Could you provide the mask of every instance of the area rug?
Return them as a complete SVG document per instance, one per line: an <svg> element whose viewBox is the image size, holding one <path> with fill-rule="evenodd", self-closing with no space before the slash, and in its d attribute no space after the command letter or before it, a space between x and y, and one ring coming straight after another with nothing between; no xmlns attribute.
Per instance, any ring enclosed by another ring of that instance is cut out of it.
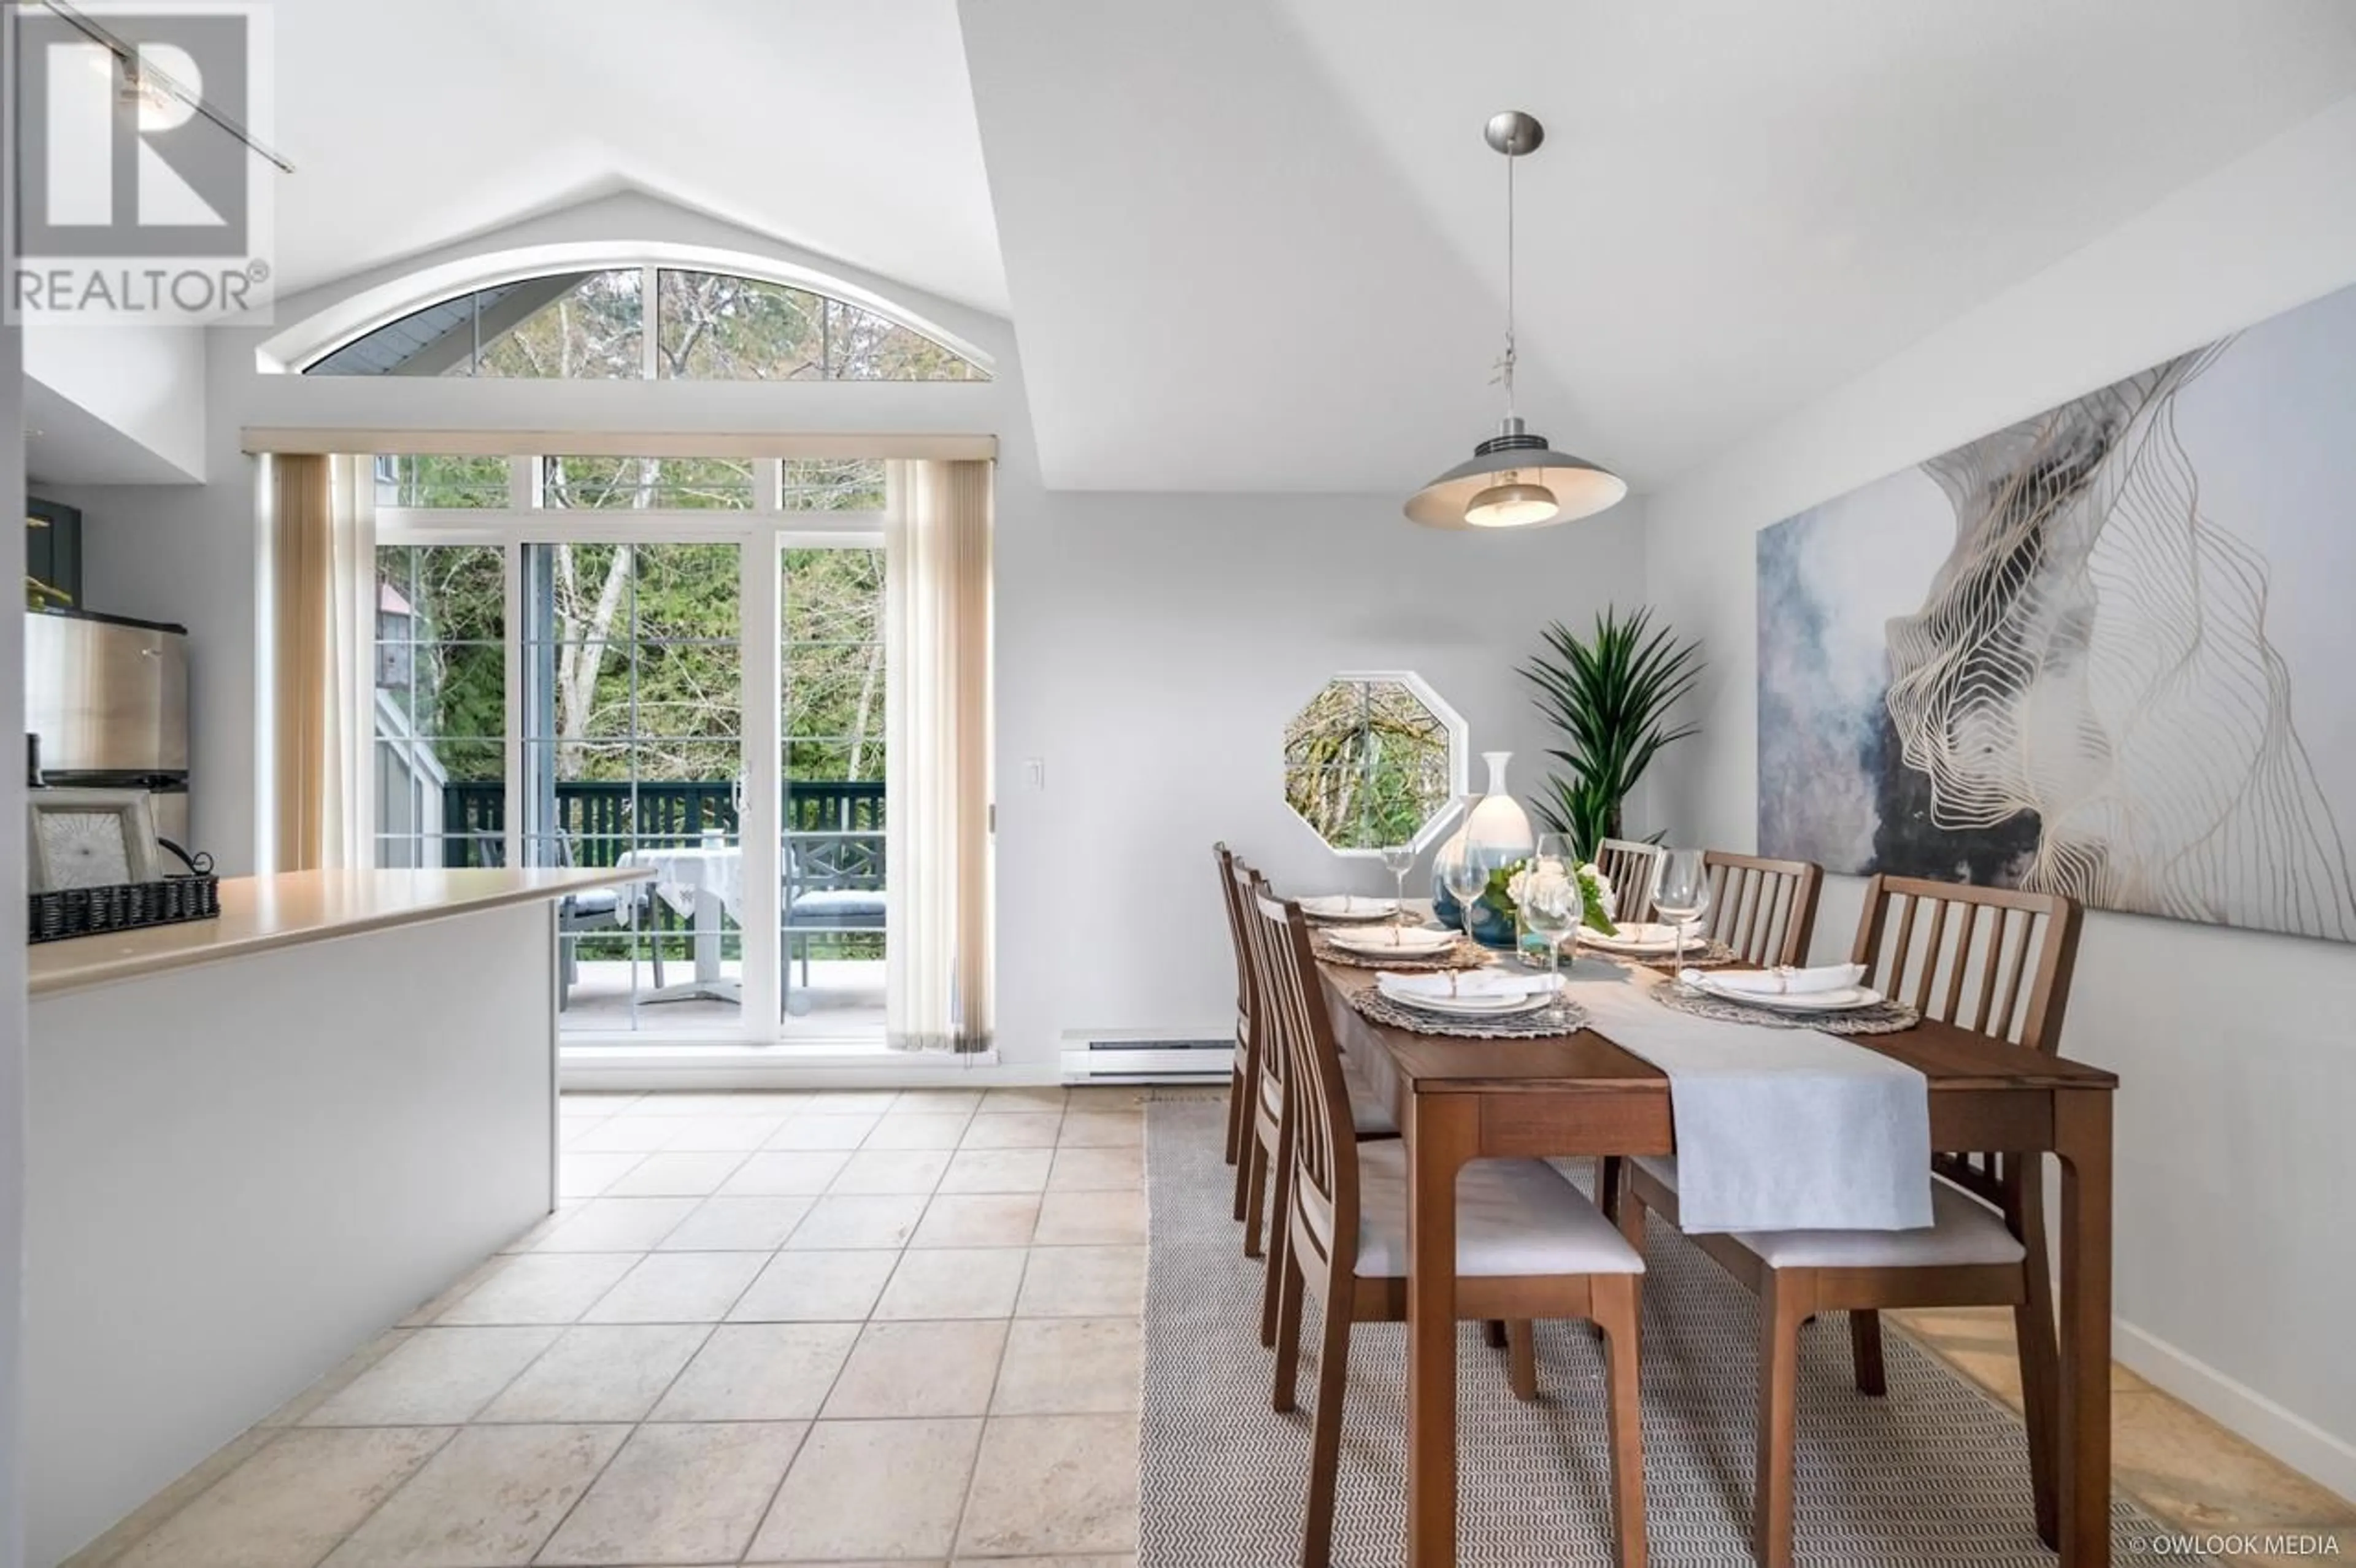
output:
<svg viewBox="0 0 2356 1568"><path fill-rule="evenodd" d="M1223 1148L1225 1106L1206 1100L1156 1100L1147 1107L1151 1233L1141 1435L1141 1568L1275 1568L1299 1560L1318 1339L1314 1301L1307 1307L1298 1412L1281 1416L1269 1408L1272 1357L1258 1342L1261 1266L1242 1257ZM1847 1328L1836 1314L1804 1330L1796 1473L1796 1555L1800 1564L1877 1568L2050 1568L2058 1559L2035 1538L2023 1425L2008 1410L1897 1333L1886 1333L1886 1398L1859 1396L1850 1381ZM1748 1563L1756 1355L1754 1300L1681 1236L1657 1223L1649 1231L1643 1374L1651 1561L1664 1568L1725 1568ZM1523 1405L1507 1390L1505 1360L1470 1325L1460 1332L1461 1561L1467 1568L1611 1564L1601 1347L1583 1324L1539 1325L1540 1400ZM1334 1562L1344 1568L1387 1568L1402 1563L1404 1527L1404 1329L1377 1324L1355 1330L1340 1468ZM2165 1529L2126 1499L2113 1500L2115 1562L2122 1568L2174 1568L2193 1559L2145 1547Z"/></svg>

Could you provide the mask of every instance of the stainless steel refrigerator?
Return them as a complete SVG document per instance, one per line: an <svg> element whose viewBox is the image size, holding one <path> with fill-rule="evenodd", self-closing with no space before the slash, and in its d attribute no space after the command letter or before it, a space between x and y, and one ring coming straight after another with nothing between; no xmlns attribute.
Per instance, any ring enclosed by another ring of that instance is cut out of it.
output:
<svg viewBox="0 0 2356 1568"><path fill-rule="evenodd" d="M188 740L187 635L183 626L73 611L27 613L27 730L37 739L43 778L49 785L140 789L151 792L156 833L189 850Z"/></svg>

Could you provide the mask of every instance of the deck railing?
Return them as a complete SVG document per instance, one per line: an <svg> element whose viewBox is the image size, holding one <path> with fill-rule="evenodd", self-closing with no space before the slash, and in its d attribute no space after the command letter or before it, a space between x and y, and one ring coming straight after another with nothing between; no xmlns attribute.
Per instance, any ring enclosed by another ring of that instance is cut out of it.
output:
<svg viewBox="0 0 2356 1568"><path fill-rule="evenodd" d="M741 827L734 781L567 781L555 785L555 820L551 829L569 864L610 867L629 848L698 844L710 833L734 837ZM507 791L501 782L451 783L443 788L443 864L454 868L503 864ZM882 782L796 781L789 784L783 827L786 834L883 832L884 826L884 785ZM549 863L558 856L535 854L529 858Z"/></svg>

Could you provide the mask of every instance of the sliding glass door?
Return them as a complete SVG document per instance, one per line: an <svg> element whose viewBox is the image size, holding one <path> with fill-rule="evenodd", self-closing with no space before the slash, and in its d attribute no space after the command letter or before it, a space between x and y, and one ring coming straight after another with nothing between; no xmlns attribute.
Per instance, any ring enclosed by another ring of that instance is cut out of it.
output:
<svg viewBox="0 0 2356 1568"><path fill-rule="evenodd" d="M857 544L787 547L780 554L779 584L782 700L779 776L785 788L786 893L779 945L787 966L781 989L787 1034L881 1030L884 1022L886 947L884 559L881 547Z"/></svg>
<svg viewBox="0 0 2356 1568"><path fill-rule="evenodd" d="M377 817L380 863L390 866L634 866L649 881L576 895L559 908L564 979L562 1024L569 1042L619 1045L726 1040L859 1048L881 1041L886 956L883 480L880 464L543 457L514 460L504 507L484 485L442 485L436 464L483 460L387 459L402 487L380 511ZM400 506L411 494L465 501L441 507Z"/></svg>
<svg viewBox="0 0 2356 1568"><path fill-rule="evenodd" d="M573 903L562 911L568 987L567 1027L581 1030L734 1027L740 1017L747 904L741 805L744 777L740 543L614 540L531 541L522 547L524 696L522 723L526 860L544 866L628 865L651 871L651 884Z"/></svg>

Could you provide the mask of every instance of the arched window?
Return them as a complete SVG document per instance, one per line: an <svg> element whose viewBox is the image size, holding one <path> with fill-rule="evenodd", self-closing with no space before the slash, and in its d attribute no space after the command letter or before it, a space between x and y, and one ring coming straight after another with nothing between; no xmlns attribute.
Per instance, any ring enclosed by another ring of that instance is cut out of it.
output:
<svg viewBox="0 0 2356 1568"><path fill-rule="evenodd" d="M585 379L632 379L738 380L987 381L990 372L953 347L874 311L806 289L730 273L652 266L549 273L479 289L421 308L351 340L307 365L304 374Z"/></svg>

